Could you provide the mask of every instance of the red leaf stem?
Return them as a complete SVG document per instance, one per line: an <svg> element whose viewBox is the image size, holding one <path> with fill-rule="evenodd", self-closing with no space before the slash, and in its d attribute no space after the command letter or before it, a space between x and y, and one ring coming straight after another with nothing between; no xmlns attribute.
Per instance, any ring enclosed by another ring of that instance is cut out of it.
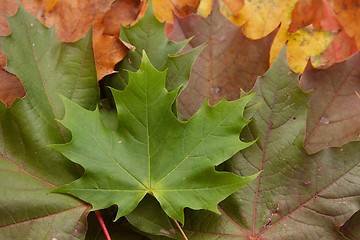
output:
<svg viewBox="0 0 360 240"><path fill-rule="evenodd" d="M95 213L99 222L100 225L105 235L106 239L107 240L111 240L111 238L108 231L103 219L100 211L98 210L96 210Z"/></svg>

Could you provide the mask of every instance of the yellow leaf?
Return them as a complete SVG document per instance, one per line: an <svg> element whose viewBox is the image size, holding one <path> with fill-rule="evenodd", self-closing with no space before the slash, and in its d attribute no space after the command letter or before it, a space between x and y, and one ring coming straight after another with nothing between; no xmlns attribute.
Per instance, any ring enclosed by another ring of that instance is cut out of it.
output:
<svg viewBox="0 0 360 240"><path fill-rule="evenodd" d="M43 4L45 5L45 10L48 12L52 10L58 2L60 0L43 0Z"/></svg>
<svg viewBox="0 0 360 240"><path fill-rule="evenodd" d="M297 0L245 0L244 5L240 11L235 15L227 18L233 22L233 23L239 26L244 25L244 32L249 38L258 39L267 35L277 27L281 22L281 26L272 46L270 56L270 63L273 63L284 44L289 38L290 35L287 30L291 21L291 14L296 4Z"/></svg>
<svg viewBox="0 0 360 240"><path fill-rule="evenodd" d="M243 31L249 38L256 39L262 38L270 33L281 23L280 28L274 41L271 49L270 58L270 65L274 62L283 45L288 41L288 61L291 68L296 72L302 72L306 66L308 58L312 56L313 65L317 66L321 64L320 59L320 55L332 41L334 37L332 33L324 31L315 31L311 28L303 29L295 33L288 32L292 17L292 13L298 0L244 0L244 4L240 1L235 3L228 0L222 1L219 0L221 13L235 24L239 26L244 26ZM212 7L212 0L201 0L197 13L205 17L210 14Z"/></svg>
<svg viewBox="0 0 360 240"><path fill-rule="evenodd" d="M312 56L312 62L313 66L317 66L321 65L320 59L320 55L327 47L335 37L333 33L327 31L315 30L308 30L306 27L292 34L289 34L288 47L288 62L292 69L296 72L303 72L307 63L309 57Z"/></svg>
<svg viewBox="0 0 360 240"><path fill-rule="evenodd" d="M197 13L204 17L205 18L211 13L212 9L212 0L201 0L199 6L197 10Z"/></svg>
<svg viewBox="0 0 360 240"><path fill-rule="evenodd" d="M296 4L297 0L266 0L268 1L260 0L245 0L244 5L233 21L236 25L240 26L246 23L244 30L245 34L250 38L257 39L265 36L277 27L281 21L282 25L281 28L287 29L290 23L291 19L291 13Z"/></svg>
<svg viewBox="0 0 360 240"><path fill-rule="evenodd" d="M326 48L334 38L333 34L323 31L304 30L304 29L292 34L287 31L291 22L292 12L298 0L245 0L244 5L238 14L229 17L228 14L232 14L228 11L224 14L234 23L240 26L244 24L244 32L249 38L256 39L264 37L268 34L281 23L281 26L272 46L270 56L270 64L272 64L285 43L285 42L289 40L288 47L288 59L290 67L296 72L302 72L306 65L308 57L318 57ZM321 63L318 60L313 63L316 65Z"/></svg>
<svg viewBox="0 0 360 240"><path fill-rule="evenodd" d="M170 23L173 23L173 11L174 7L173 3L169 0L153 0L153 4L156 17L161 21L166 21Z"/></svg>

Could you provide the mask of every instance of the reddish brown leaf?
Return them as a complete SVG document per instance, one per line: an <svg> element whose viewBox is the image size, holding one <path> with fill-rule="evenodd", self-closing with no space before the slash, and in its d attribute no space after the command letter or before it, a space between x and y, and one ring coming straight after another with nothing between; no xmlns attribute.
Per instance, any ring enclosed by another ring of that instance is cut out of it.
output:
<svg viewBox="0 0 360 240"><path fill-rule="evenodd" d="M288 31L293 33L311 24L312 24L314 28L319 29L321 29L321 22L323 18L323 10L324 12L323 5L323 0L299 0L296 4L294 9L292 13L292 19Z"/></svg>
<svg viewBox="0 0 360 240"><path fill-rule="evenodd" d="M9 16L14 15L17 9L17 5L16 0L2 0L0 6L0 35L6 35L10 34L10 30L8 25L5 19L4 14Z"/></svg>
<svg viewBox="0 0 360 240"><path fill-rule="evenodd" d="M200 2L200 0L171 0L174 6L174 11L177 16L182 17L186 17L193 13L196 13Z"/></svg>
<svg viewBox="0 0 360 240"><path fill-rule="evenodd" d="M9 72L5 69L6 63L6 56L1 50L0 53L0 100L4 102L8 108L18 96L19 99L20 98L24 97L26 94L25 90L21 82L16 75L13 74Z"/></svg>
<svg viewBox="0 0 360 240"><path fill-rule="evenodd" d="M342 29L342 27L334 12L331 7L327 1L328 0L324 0L322 1L323 13L323 18L321 24L321 28L328 31L337 31Z"/></svg>
<svg viewBox="0 0 360 240"><path fill-rule="evenodd" d="M116 0L111 6L110 10L105 13L103 22L104 26L103 34L108 35L115 36L119 36L120 32L120 24L125 25L123 26L128 26L134 22L137 18L142 5L140 0Z"/></svg>
<svg viewBox="0 0 360 240"><path fill-rule="evenodd" d="M189 45L193 48L209 40L208 45L195 62L191 72L189 84L179 97L179 110L182 116L188 117L194 114L208 96L210 99L210 104L213 105L220 101L225 95L228 100L233 100L239 98L241 88L247 91L252 88L258 76L264 74L269 67L269 54L272 43L276 33L277 29L267 36L258 40L252 40L247 38L244 34L241 27L235 26L220 13L217 1L215 1L212 13L206 18L196 15L192 15L187 18L182 19L176 18L174 24L173 31L169 34L170 39L178 41L194 36Z"/></svg>
<svg viewBox="0 0 360 240"><path fill-rule="evenodd" d="M335 64L326 69L316 69L310 63L306 68L300 82L303 89L308 91L314 89L310 103L307 119L306 132L304 142L304 146L308 153L315 153L327 147L338 147L348 142L359 140L360 132L360 101L356 93L360 91L360 52L345 60L345 61Z"/></svg>
<svg viewBox="0 0 360 240"><path fill-rule="evenodd" d="M4 102L8 108L18 96L19 98L24 97L26 93L23 86L21 82L17 77L17 76L9 72L5 69L7 60L6 55L0 50L0 100ZM0 5L0 35L10 35L10 29L5 19L4 14L9 16L14 15L17 9L17 4L15 0L3 0Z"/></svg>

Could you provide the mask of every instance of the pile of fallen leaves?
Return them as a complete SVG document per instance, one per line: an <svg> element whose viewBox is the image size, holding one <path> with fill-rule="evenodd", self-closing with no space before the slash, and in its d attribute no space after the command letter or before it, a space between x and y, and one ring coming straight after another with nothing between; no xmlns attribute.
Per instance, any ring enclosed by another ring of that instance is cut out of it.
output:
<svg viewBox="0 0 360 240"><path fill-rule="evenodd" d="M253 39L260 39L277 30L276 35L271 43L270 60L266 57L270 51L262 52L263 57L260 62L263 66L261 76L274 61L284 43L287 42L288 48L288 63L295 72L302 73L310 56L314 66L328 66L336 62L342 61L360 49L360 32L357 26L358 17L360 10L357 1L324 0L260 1L248 1L244 0L234 1L225 0L220 2L221 13L239 28L239 34L244 34L243 37ZM57 38L62 42L73 42L78 40L92 28L93 44L98 80L114 72L114 66L125 57L130 46L120 40L119 36L121 25L128 26L136 22L142 15L146 8L146 4L140 0L109 0L105 1L93 0L88 1L52 0L20 0L23 7L48 27L55 24ZM157 18L168 23L168 34L173 35L172 40L181 38L179 33L173 34L172 27L177 25L178 19L186 18L191 14L197 14L206 18L212 10L212 0L153 0L154 7ZM0 97L9 106L15 97L23 97L25 93L19 81L4 69L6 65L6 57L0 52L1 84L6 86L1 88ZM18 6L15 0L4 0L0 6L0 35L10 34L10 30L3 15L13 15L16 11ZM250 81L242 80L245 82L239 85L247 91L253 87L254 80ZM211 45L214 41L213 37L204 35L201 40L210 40ZM196 34L199 27L194 27L193 31L186 34ZM228 33L224 31L224 39ZM192 16L186 21L191 21ZM226 26L232 28L236 26Z"/></svg>
<svg viewBox="0 0 360 240"><path fill-rule="evenodd" d="M0 162L0 189L4 196L0 198L0 239L100 239L104 236L91 214L87 220L91 206L69 195L50 193L50 191L68 193L91 204L94 211L118 204L119 209L108 208L102 212L113 239L183 239L182 234L168 216L185 224L184 230L189 239L359 239L360 199L360 147L360 52L360 4L354 0L291 0L287 1L239 0L153 0L154 12L141 0L20 0L22 7L14 0L4 0L0 5L0 12L10 17L0 16L0 71L0 98L6 105L0 105L0 130L2 134ZM128 183L123 191L134 192L112 200L119 188L102 195L90 193L96 189L112 189L113 182ZM100 160L107 166L113 161L126 165L123 175L99 165ZM210 189L217 184L225 184L218 193L202 190L205 185ZM116 158L128 154L132 162L140 161L133 166ZM197 198L187 193L187 188L198 188ZM149 163L148 173L134 171ZM182 164L188 159L195 159L203 164ZM260 173L259 177L241 189L237 190ZM149 154L142 164L141 152ZM175 159L162 166L164 158ZM173 184L183 181L182 190ZM141 153L130 153L128 149L138 149ZM223 142L215 142L212 138L223 138ZM63 105L58 93L65 96ZM184 174L190 168L195 174ZM140 86L141 78L148 81ZM182 151L171 146L181 146ZM96 183L88 180L99 178ZM206 174L208 178L198 179ZM212 202L207 202L210 194Z"/></svg>

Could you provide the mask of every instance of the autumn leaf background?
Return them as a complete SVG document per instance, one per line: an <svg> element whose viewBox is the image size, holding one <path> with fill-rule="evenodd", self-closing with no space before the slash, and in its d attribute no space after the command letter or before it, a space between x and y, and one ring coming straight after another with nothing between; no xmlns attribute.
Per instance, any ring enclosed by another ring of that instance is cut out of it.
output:
<svg viewBox="0 0 360 240"><path fill-rule="evenodd" d="M245 0L240 1L220 0L153 0L156 18L165 23L166 36L172 41L182 41L193 37L180 53L161 53L178 55L193 51L188 66L184 67L188 71L198 52L202 51L192 67L189 82L177 101L179 118L188 120L208 97L211 106L225 97L229 100L239 99L242 90L256 92L258 102L264 102L254 117L253 121L241 137L249 141L259 138L257 145L241 152L221 167L240 175L250 175L259 170L264 170L260 178L232 196L219 206L222 216L212 215L206 212L186 212L184 228L191 239L233 238L238 239L288 239L301 233L296 230L300 226L304 239L319 236L328 230L330 239L360 239L356 223L360 210L359 176L360 97L360 27L360 4L354 0L307 0L275 1ZM129 27L129 31L138 31L131 27L145 14L147 2L138 0L19 0L23 7L48 27L55 25L55 34L61 44L80 49L92 49L96 69L89 78L98 79L98 86L89 82L72 83L73 89L79 89L86 86L94 98L82 106L89 109L94 109L100 86L104 114L112 116L111 99L106 99L107 86L122 88L112 83L120 79L126 84L126 78L121 75L128 64L134 66L136 51L147 50L143 43L122 36L122 28ZM145 239L182 238L175 225L165 216L156 213L156 204L150 199L143 202L133 213L115 223L111 222L116 211L110 208L102 212L114 239ZM9 110L16 98L23 98L35 93L25 91L26 84L20 75L7 66L7 56L0 50L0 98ZM71 199L66 210L79 219L76 238L84 239L86 232L86 219L89 209L88 205ZM12 34L5 17L14 15L19 7L16 0L3 0L0 5L0 36ZM88 217L89 225L86 239L102 239L102 234L94 215ZM319 231L313 231L306 227L307 211L312 212L318 217L309 225L319 227ZM49 142L62 139L70 140L69 132L61 127L53 125L65 132L54 136L48 136ZM53 179L56 186L75 179L78 173L70 172L62 179ZM277 168L281 169L283 176L292 175L296 177L271 179ZM2 116L3 122L9 125L10 114L21 114L19 109ZM48 214L58 221L66 221L69 216ZM272 196L291 194L289 202ZM10 231L7 225L0 224L0 231ZM86 94L75 97L81 105ZM63 109L54 109L54 115L62 115ZM53 186L42 183L37 187L47 189ZM266 185L264 182L279 181L278 185ZM72 81L70 76L61 80L68 83ZM55 155L58 162L65 161L61 156ZM52 74L40 69L39 75ZM34 229L41 229L41 218ZM291 125L287 131L281 129L287 124ZM150 38L144 36L144 42L151 42ZM65 234L63 239L71 239L70 235ZM58 201L67 202L66 196ZM52 179L44 173L45 179ZM64 86L64 94L69 94ZM159 215L153 219L151 214ZM63 232L70 231L64 227Z"/></svg>

